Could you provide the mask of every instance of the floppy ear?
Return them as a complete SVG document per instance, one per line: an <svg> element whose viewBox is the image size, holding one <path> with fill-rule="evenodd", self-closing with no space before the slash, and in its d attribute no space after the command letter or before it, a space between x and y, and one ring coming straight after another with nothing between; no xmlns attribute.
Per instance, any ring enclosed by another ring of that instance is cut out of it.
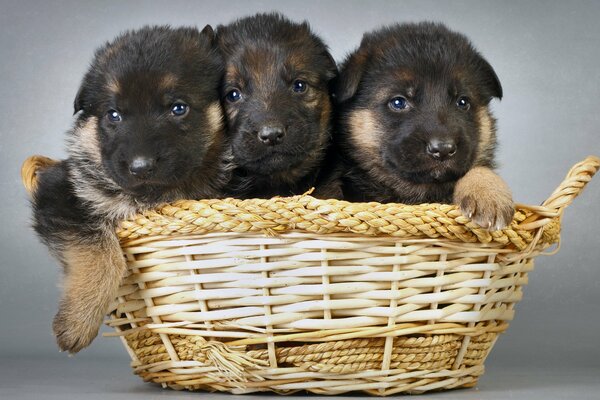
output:
<svg viewBox="0 0 600 400"><path fill-rule="evenodd" d="M483 81L483 85L486 89L487 95L488 93L490 100L492 96L493 97L501 99L503 95L503 90L501 84L497 75L492 67L485 59L481 58L481 62L480 67L482 73Z"/></svg>
<svg viewBox="0 0 600 400"><path fill-rule="evenodd" d="M337 102L340 103L344 102L354 96L357 90L363 74L367 60L367 52L359 50L350 55L341 67L340 73L335 86L334 94Z"/></svg>

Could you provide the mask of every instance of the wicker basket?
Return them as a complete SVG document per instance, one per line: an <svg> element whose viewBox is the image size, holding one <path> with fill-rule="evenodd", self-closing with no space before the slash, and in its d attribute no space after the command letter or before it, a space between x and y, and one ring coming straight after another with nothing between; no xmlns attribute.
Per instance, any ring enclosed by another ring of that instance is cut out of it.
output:
<svg viewBox="0 0 600 400"><path fill-rule="evenodd" d="M116 330L132 359L133 370L144 379L176 389L221 391L240 393L267 391L286 393L304 390L320 394L336 394L360 390L377 396L474 386L484 371L484 360L514 314L514 306L520 299L535 257L559 241L561 214L600 167L600 159L590 157L573 167L558 189L540 206L519 205L511 226L491 234L475 225L452 205L426 204L416 206L320 200L307 196L274 199L179 201L122 223L118 231L129 269L107 323Z"/></svg>

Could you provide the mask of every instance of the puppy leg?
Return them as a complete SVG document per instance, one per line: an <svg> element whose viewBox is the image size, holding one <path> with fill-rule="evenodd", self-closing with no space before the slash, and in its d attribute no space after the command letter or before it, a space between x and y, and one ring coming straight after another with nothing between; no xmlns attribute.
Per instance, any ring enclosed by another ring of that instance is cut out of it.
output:
<svg viewBox="0 0 600 400"><path fill-rule="evenodd" d="M97 335L104 317L117 291L125 271L126 265L116 235L113 231L106 229L93 241L78 242L72 241L65 242L62 257L65 264L64 293L59 306L59 310L54 319L53 328L60 349L71 353L75 353L88 346Z"/></svg>
<svg viewBox="0 0 600 400"><path fill-rule="evenodd" d="M454 193L454 203L460 206L462 212L474 222L482 227L492 231L501 229L509 225L512 220L514 213L514 205L511 192L508 186L497 174L487 167L474 167L457 182Z"/></svg>
<svg viewBox="0 0 600 400"><path fill-rule="evenodd" d="M64 267L64 293L53 326L59 347L64 350L74 353L87 346L96 336L105 314L118 289L126 266L113 226L101 217L90 215L87 209L76 195L69 178L69 162L61 162L40 171L37 184L32 197L32 205L34 216L34 228L41 239Z"/></svg>

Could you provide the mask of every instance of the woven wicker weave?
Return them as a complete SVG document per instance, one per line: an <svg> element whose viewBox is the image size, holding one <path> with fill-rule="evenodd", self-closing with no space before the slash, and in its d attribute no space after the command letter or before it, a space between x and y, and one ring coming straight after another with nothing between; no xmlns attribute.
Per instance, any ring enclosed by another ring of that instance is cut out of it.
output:
<svg viewBox="0 0 600 400"><path fill-rule="evenodd" d="M491 233L471 223L454 205L428 204L414 206L322 200L307 196L275 199L179 201L123 222L118 231L129 269L107 323L116 329L130 355L135 373L147 380L177 389L226 391L237 393L264 391L287 393L302 390L328 395L360 390L377 396L474 386L484 370L483 363L498 337L508 326L533 266L533 258L559 241L561 214L600 167L600 159L590 157L573 167L558 189L540 206L518 205L514 221L504 230ZM24 169L25 179L32 188L36 162L44 164L39 158L31 158Z"/></svg>

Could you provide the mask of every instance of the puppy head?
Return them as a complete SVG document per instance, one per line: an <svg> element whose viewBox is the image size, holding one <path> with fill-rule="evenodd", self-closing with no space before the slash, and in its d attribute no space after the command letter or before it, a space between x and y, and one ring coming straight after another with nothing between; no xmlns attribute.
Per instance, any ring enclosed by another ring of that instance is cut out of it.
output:
<svg viewBox="0 0 600 400"><path fill-rule="evenodd" d="M75 146L97 164L92 166L101 170L125 192L143 199L159 196L166 191L186 185L188 177L213 158L209 150L223 139L222 114L218 92L222 71L222 62L215 45L212 30L209 26L201 32L192 28L147 27L125 33L98 50L78 92L74 105L78 117L93 134L80 135Z"/></svg>
<svg viewBox="0 0 600 400"><path fill-rule="evenodd" d="M220 26L217 30L218 42L224 54L226 63L224 84L221 92L235 161L241 167L252 173L274 176L302 176L302 171L310 170L319 158L328 139L330 122L330 83L337 73L336 65L325 44L310 29L307 23L295 23L278 14L260 14L239 20L227 26Z"/></svg>
<svg viewBox="0 0 600 400"><path fill-rule="evenodd" d="M394 180L401 179L417 183L430 183L454 181L463 175L476 163L490 163L495 139L493 118L489 115L488 104L493 97L502 98L502 87L492 67L472 46L467 38L437 23L396 25L365 35L358 50L349 56L341 70L336 92L336 97L340 107L346 151L365 170L372 171L393 185Z"/></svg>

